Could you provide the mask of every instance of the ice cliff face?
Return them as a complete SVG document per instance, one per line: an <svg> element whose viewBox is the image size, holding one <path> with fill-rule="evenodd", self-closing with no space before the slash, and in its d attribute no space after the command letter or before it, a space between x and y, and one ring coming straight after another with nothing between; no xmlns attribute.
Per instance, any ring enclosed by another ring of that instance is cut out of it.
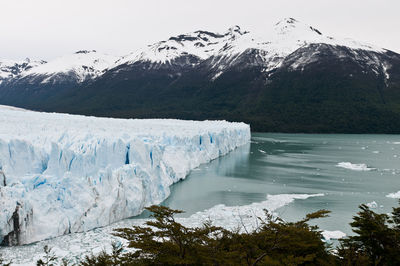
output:
<svg viewBox="0 0 400 266"><path fill-rule="evenodd" d="M185 178L191 169L225 154L239 146L248 142L250 138L250 130L248 125L241 123L231 123L223 121L206 121L202 122L173 120L130 120L89 117L50 113L40 113L0 106L0 241L4 245L19 245L69 233L83 231L108 224L141 213L144 207L163 201L170 193L169 187L174 183Z"/></svg>

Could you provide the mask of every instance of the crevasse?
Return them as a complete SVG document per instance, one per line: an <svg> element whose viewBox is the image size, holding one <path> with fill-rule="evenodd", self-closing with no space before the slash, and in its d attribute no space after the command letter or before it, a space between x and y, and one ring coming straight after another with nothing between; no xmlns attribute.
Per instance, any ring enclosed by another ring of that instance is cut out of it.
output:
<svg viewBox="0 0 400 266"><path fill-rule="evenodd" d="M84 231L109 224L125 218L140 214L145 206L159 203L168 197L170 193L169 187L174 183L185 178L191 169L227 153L250 141L250 127L243 123L232 123L224 121L190 121L159 119L146 120L99 118L62 114L33 112L0 106L0 242L4 245L16 245L25 244L69 233Z"/></svg>

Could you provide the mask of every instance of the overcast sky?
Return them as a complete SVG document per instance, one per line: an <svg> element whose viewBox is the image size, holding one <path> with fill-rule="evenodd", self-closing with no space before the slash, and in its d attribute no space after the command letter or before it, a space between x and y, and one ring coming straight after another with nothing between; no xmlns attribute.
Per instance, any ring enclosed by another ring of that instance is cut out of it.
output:
<svg viewBox="0 0 400 266"><path fill-rule="evenodd" d="M244 1L230 0L140 0L16 0L0 0L0 58L21 59L28 57L47 60L83 49L94 49L108 54L123 55L153 42L165 39L170 36L200 29L223 32L231 26L238 25L261 34L282 18L291 17L313 26L329 36L348 37L389 49L400 52L400 0L269 0L248 0Z"/></svg>

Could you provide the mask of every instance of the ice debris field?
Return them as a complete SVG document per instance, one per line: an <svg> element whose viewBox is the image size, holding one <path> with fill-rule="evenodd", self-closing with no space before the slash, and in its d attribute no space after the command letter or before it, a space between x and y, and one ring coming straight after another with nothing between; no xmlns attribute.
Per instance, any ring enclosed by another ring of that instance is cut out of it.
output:
<svg viewBox="0 0 400 266"><path fill-rule="evenodd" d="M169 196L171 185L186 177L193 168L221 156L250 141L250 127L243 123L232 123L224 121L189 121L162 119L143 120L100 118L63 114L34 112L10 107L0 106L0 242L6 245L20 245L71 233L84 231L106 225L141 213L144 207L161 202Z"/></svg>
<svg viewBox="0 0 400 266"><path fill-rule="evenodd" d="M119 228L130 227L135 225L142 226L149 219L127 219L110 225L85 232L66 235L48 240L35 243L35 244L16 247L4 248L3 253L7 261L12 260L14 265L18 265L31 266L36 265L36 261L44 256L43 250L43 246L47 245L53 247L52 252L60 259L62 258L66 260L70 263L77 263L87 255L97 254L104 250L111 253L111 243L115 243L123 246L124 250L128 250L126 240L112 235L114 229ZM275 211L297 200L304 200L314 197L323 197L325 194L278 194L276 195L267 195L266 201L252 203L252 204L240 206L228 206L220 204L208 209L196 213L186 218L177 218L178 222L186 226L193 227L202 226L204 222L212 220L214 226L221 226L227 229L234 230L241 226L242 230L254 230L259 226L257 217L265 219L265 209L271 214L276 215ZM322 234L326 241L333 239L339 239L345 237L344 233L340 231L323 231Z"/></svg>

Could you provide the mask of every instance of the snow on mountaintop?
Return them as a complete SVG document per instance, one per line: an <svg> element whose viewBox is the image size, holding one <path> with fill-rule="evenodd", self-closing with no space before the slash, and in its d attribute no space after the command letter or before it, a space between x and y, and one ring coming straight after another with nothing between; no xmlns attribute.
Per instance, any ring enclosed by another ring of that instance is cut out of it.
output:
<svg viewBox="0 0 400 266"><path fill-rule="evenodd" d="M103 71L113 65L114 63L120 57L99 53L94 50L90 51L82 50L70 55L63 56L55 59L45 64L38 66L27 71L23 73L23 76L35 75L44 75L50 77L59 73L65 73L74 72L77 76L79 81L83 81L88 78L93 78L98 76L103 73Z"/></svg>
<svg viewBox="0 0 400 266"><path fill-rule="evenodd" d="M145 49L127 55L117 62L117 64L129 63L133 63L137 61L148 61L160 63L167 63L181 56L190 55L197 57L200 59L206 59L212 55L217 53L222 49L225 44L238 38L243 35L249 33L241 30L239 26L235 26L228 29L227 33L221 34L204 31L197 31L172 37L165 41L161 41L149 46Z"/></svg>
<svg viewBox="0 0 400 266"><path fill-rule="evenodd" d="M67 78L79 82L95 78L103 74L106 69L110 69L123 64L132 64L136 62L147 62L159 64L172 64L176 59L183 58L179 63L186 66L195 65L208 58L212 58L211 64L216 71L214 78L221 74L224 69L236 63L241 63L239 55L255 51L257 64L262 64L266 72L280 66L284 58L300 48L313 44L326 44L334 46L344 46L354 50L367 50L382 53L386 50L349 39L339 39L327 36L315 28L291 18L285 18L263 32L260 36L242 29L238 26L231 27L223 34L201 30L172 37L166 40L155 43L121 58L114 56L101 54L95 51L79 51L74 54L61 57L47 63L43 62L6 62L0 61L0 81L11 78L39 77L39 82L46 83L64 81L67 74ZM303 58L291 66L295 68L302 64L307 63L308 58Z"/></svg>
<svg viewBox="0 0 400 266"><path fill-rule="evenodd" d="M40 65L46 63L45 61L31 61L28 57L27 59L18 61L5 59L0 59L0 85L2 81L6 79L15 77L25 71Z"/></svg>
<svg viewBox="0 0 400 266"><path fill-rule="evenodd" d="M304 47L310 44L316 44L321 43L336 46L346 46L352 49L358 49L369 50L379 52L383 52L386 50L361 43L348 39L336 39L325 35L313 27L298 21L292 18L287 18L276 23L272 29L265 31L269 33L262 36L258 36L251 34L244 35L232 41L224 51L219 51L219 55L223 57L232 57L242 53L249 49L254 49L260 51L260 55L265 62L270 61L268 60L284 57L294 52L299 48Z"/></svg>
<svg viewBox="0 0 400 266"><path fill-rule="evenodd" d="M224 58L229 57L234 58L249 49L255 49L260 51L260 55L265 62L275 57L285 57L301 47L316 43L322 43L337 46L344 46L355 49L369 50L379 52L384 52L385 50L380 48L354 41L350 39L337 39L325 35L315 28L291 18L285 18L274 25L272 29L266 30L264 36L258 36L248 31L243 30L238 26L233 27L223 34L215 33L204 31L197 31L169 38L168 40L155 43L147 48L140 50L122 58L116 64L131 63L139 61L148 61L158 63L168 63L181 56L191 55L203 60L213 56Z"/></svg>
<svg viewBox="0 0 400 266"><path fill-rule="evenodd" d="M323 43L331 45L346 46L352 49L357 49L370 50L378 52L383 52L386 50L349 39L342 39L330 37L325 35L315 28L311 26L296 20L292 18L286 18L277 23L274 27L275 35L272 40L283 47L287 48L292 45L294 46L287 50L292 52L296 49L305 44L318 43Z"/></svg>

